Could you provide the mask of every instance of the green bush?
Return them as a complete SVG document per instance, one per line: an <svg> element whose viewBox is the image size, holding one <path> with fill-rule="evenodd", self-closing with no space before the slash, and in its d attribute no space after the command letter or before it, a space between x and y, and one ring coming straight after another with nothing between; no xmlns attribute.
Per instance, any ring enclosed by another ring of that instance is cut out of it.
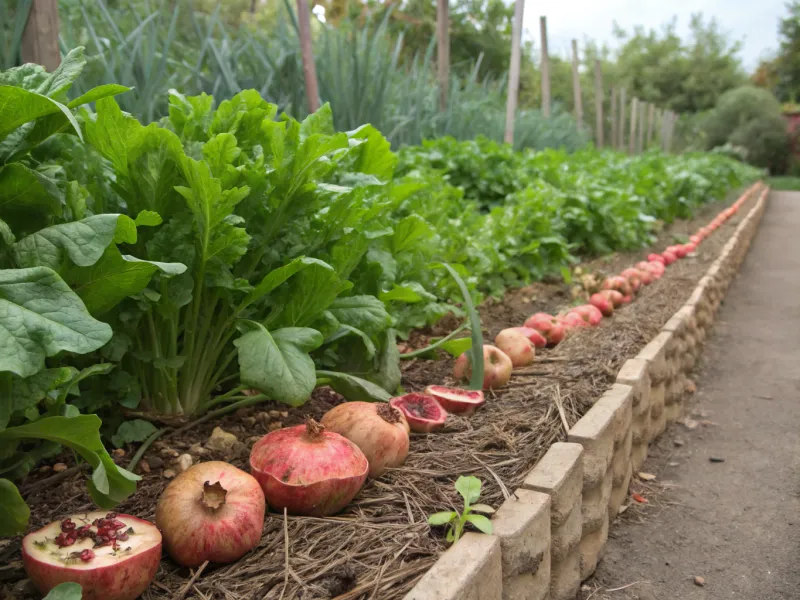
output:
<svg viewBox="0 0 800 600"><path fill-rule="evenodd" d="M781 115L781 108L776 98L767 90L748 86L743 86L725 93L719 100L706 122L706 146L710 149L729 144L746 149L748 162L758 167L767 168L774 173L784 172L789 156L788 138L785 121Z"/></svg>

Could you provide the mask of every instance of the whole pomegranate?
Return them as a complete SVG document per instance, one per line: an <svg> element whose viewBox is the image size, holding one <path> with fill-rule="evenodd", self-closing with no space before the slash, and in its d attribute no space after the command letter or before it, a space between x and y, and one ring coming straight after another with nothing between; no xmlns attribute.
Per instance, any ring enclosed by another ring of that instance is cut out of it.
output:
<svg viewBox="0 0 800 600"><path fill-rule="evenodd" d="M590 296L590 303L594 306L606 317L612 317L614 309L614 304L609 298L602 294L597 293ZM605 290L609 292L613 290Z"/></svg>
<svg viewBox="0 0 800 600"><path fill-rule="evenodd" d="M533 328L527 327L513 327L512 330L517 331L522 334L533 344L535 348L544 348L547 344L547 340L540 332Z"/></svg>
<svg viewBox="0 0 800 600"><path fill-rule="evenodd" d="M599 308L590 303L588 304L575 307L570 312L579 314L583 320L592 326L598 326L602 320L603 315Z"/></svg>
<svg viewBox="0 0 800 600"><path fill-rule="evenodd" d="M496 346L506 354L511 359L513 367L520 367L532 364L535 358L535 345L522 333L513 328L509 328L499 332L495 339Z"/></svg>
<svg viewBox="0 0 800 600"><path fill-rule="evenodd" d="M156 575L161 557L162 535L152 523L129 515L97 511L73 515L60 521L53 522L25 536L22 541L22 555L25 571L37 590L44 595L61 583L74 582L81 585L83 600L134 600L144 592Z"/></svg>
<svg viewBox="0 0 800 600"><path fill-rule="evenodd" d="M614 276L606 279L603 283L602 288L605 289L610 289L619 291L624 296L629 296L633 294L633 289L628 279L622 276Z"/></svg>
<svg viewBox="0 0 800 600"><path fill-rule="evenodd" d="M511 359L503 352L494 346L485 344L483 345L484 367L483 389L488 389L500 387L508 383L510 379L513 366ZM468 354L464 352L456 361L454 368L454 377L458 380L468 380L471 375L471 365Z"/></svg>
<svg viewBox="0 0 800 600"><path fill-rule="evenodd" d="M328 431L320 424L309 418L306 424L277 430L266 435L253 446L250 457L251 471L260 484L270 507L279 510L287 509L290 514L314 516L327 516L339 512L352 500L362 487L368 475L369 465L367 458L358 446L340 434Z"/></svg>
<svg viewBox="0 0 800 600"><path fill-rule="evenodd" d="M605 289L598 292L599 295L605 298L612 303L613 307L616 308L623 304L623 294L616 290Z"/></svg>
<svg viewBox="0 0 800 600"><path fill-rule="evenodd" d="M163 492L156 509L156 524L162 532L167 553L178 563L188 567L200 566L205 561L216 563L230 563L236 561L257 545L261 537L266 507L264 495L257 480L247 473L225 462L211 461L194 465L171 482Z"/></svg>
<svg viewBox="0 0 800 600"><path fill-rule="evenodd" d="M385 403L355 402L345 402L329 410L321 419L321 424L329 431L340 434L358 446L369 461L369 477L378 477L388 468L399 467L404 463L409 451L409 424L401 411Z"/></svg>

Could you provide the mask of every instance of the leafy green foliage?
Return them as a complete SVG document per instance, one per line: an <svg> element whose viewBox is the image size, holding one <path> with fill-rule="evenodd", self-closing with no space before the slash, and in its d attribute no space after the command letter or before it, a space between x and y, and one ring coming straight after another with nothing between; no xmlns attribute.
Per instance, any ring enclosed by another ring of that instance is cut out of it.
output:
<svg viewBox="0 0 800 600"><path fill-rule="evenodd" d="M55 587L45 596L44 600L81 600L82 596L82 589L79 584L72 582L66 582Z"/></svg>
<svg viewBox="0 0 800 600"><path fill-rule="evenodd" d="M491 521L480 513L495 513L494 509L487 505L477 503L481 490L481 480L473 476L460 476L455 483L455 488L464 501L463 511L449 511L434 513L428 517L428 524L435 526L447 525L446 539L453 544L459 540L467 523L471 524L480 531L487 534L492 534L492 526Z"/></svg>

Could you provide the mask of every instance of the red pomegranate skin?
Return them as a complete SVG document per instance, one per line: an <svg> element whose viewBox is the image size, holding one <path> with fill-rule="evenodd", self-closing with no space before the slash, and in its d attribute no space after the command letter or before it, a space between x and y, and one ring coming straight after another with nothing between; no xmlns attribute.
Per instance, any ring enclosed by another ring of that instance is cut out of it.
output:
<svg viewBox="0 0 800 600"><path fill-rule="evenodd" d="M266 435L253 446L250 457L251 472L260 483L270 509L282 511L285 507L290 514L313 516L329 516L342 510L359 492L367 477L369 465L364 453L355 444L339 434L322 430L317 436L307 435L307 425L299 425L274 431Z"/></svg>
<svg viewBox="0 0 800 600"><path fill-rule="evenodd" d="M198 566L207 560L213 563L227 564L236 561L257 545L261 537L266 509L264 495L257 480L245 472L227 463L220 461L209 461L192 467L177 477L163 492L156 510L156 525L162 530L166 551L175 562L188 567ZM215 510L204 507L201 501L205 482L212 484L219 483L226 491L224 504ZM196 493L186 494L184 486Z"/></svg>
<svg viewBox="0 0 800 600"><path fill-rule="evenodd" d="M161 558L161 543L147 550L118 563L97 568L78 571L66 567L60 568L43 562L28 553L23 544L22 555L24 568L37 590L44 596L53 588L62 583L75 582L82 586L82 600L135 600L144 592L155 577ZM137 521L153 527L151 523L126 514L118 514L128 520Z"/></svg>

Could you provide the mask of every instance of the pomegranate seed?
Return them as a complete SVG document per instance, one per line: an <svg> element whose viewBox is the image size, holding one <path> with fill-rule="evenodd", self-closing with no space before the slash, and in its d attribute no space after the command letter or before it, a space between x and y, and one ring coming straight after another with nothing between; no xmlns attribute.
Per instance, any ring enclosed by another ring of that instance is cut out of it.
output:
<svg viewBox="0 0 800 600"><path fill-rule="evenodd" d="M124 532L117 534L115 539L119 541L127 541L129 538L128 534Z"/></svg>
<svg viewBox="0 0 800 600"><path fill-rule="evenodd" d="M68 532L74 530L76 527L75 523L70 519L68 518L61 522L61 528L62 532Z"/></svg>
<svg viewBox="0 0 800 600"><path fill-rule="evenodd" d="M111 525L112 525L114 529L122 529L126 527L127 527L125 523L121 521L117 520L112 520Z"/></svg>
<svg viewBox="0 0 800 600"><path fill-rule="evenodd" d="M80 559L84 562L88 562L92 560L95 556L95 553L90 549L84 549L80 554Z"/></svg>
<svg viewBox="0 0 800 600"><path fill-rule="evenodd" d="M106 514L106 519L116 519L118 515L117 514L116 512L110 512Z"/></svg>
<svg viewBox="0 0 800 600"><path fill-rule="evenodd" d="M70 546L74 544L76 540L76 536L72 537L67 534L62 532L56 538L55 543L60 547L65 547Z"/></svg>

